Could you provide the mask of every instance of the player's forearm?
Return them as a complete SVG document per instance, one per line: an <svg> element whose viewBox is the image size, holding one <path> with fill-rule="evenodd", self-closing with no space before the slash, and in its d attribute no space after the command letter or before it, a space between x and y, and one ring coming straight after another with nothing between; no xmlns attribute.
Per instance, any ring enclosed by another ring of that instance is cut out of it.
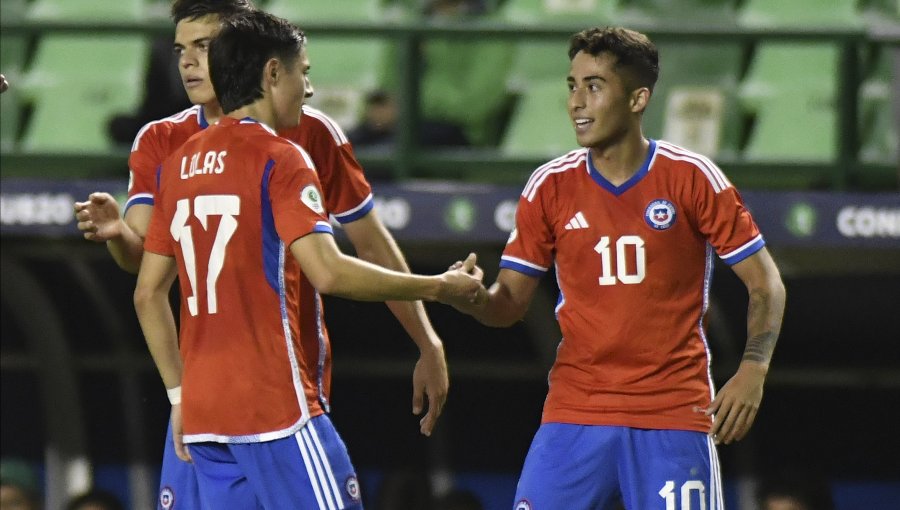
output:
<svg viewBox="0 0 900 510"><path fill-rule="evenodd" d="M516 304L509 289L499 283L495 282L489 289L480 291L474 301L465 303L460 306L453 305L460 311L470 315L484 325L492 327L508 327L523 319L526 308Z"/></svg>
<svg viewBox="0 0 900 510"><path fill-rule="evenodd" d="M368 301L394 301L437 300L442 285L440 276L423 276L393 271L353 257L342 255L342 260L336 260L330 266L331 271L317 288L320 292L350 299Z"/></svg>
<svg viewBox="0 0 900 510"><path fill-rule="evenodd" d="M166 388L173 388L181 385L182 363L178 347L177 332L173 314L168 299L168 293L158 290L149 290L139 286L135 290L134 302L139 322L151 355L155 363Z"/></svg>
<svg viewBox="0 0 900 510"><path fill-rule="evenodd" d="M137 274L140 267L143 254L143 239L136 233L123 221L122 226L120 230L121 234L107 241L106 245L109 252L118 266L122 269L133 274Z"/></svg>
<svg viewBox="0 0 900 510"><path fill-rule="evenodd" d="M741 362L754 363L768 370L780 331L786 299L786 293L783 285L776 273L762 285L749 289L749 299L747 321L747 334L748 338Z"/></svg>

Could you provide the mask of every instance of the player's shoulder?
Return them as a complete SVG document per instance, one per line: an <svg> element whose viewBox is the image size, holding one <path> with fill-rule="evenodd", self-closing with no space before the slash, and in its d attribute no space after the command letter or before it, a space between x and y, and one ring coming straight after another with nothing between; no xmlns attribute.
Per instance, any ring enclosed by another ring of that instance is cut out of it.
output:
<svg viewBox="0 0 900 510"><path fill-rule="evenodd" d="M256 123L256 129L252 138L245 139L246 144L258 150L268 152L276 161L284 159L289 160L298 160L304 165L311 169L315 169L312 159L303 147L291 139L281 136L275 131L263 124L252 121L241 121L242 124L247 123Z"/></svg>
<svg viewBox="0 0 900 510"><path fill-rule="evenodd" d="M300 125L300 129L305 129L315 133L326 135L331 138L336 145L343 145L349 143L347 136L335 120L322 111L308 105L302 105L302 117Z"/></svg>
<svg viewBox="0 0 900 510"><path fill-rule="evenodd" d="M585 165L589 151L587 148L579 148L547 162L537 168L530 176L522 192L522 196L531 202L547 181L569 174Z"/></svg>
<svg viewBox="0 0 900 510"><path fill-rule="evenodd" d="M169 116L149 122L142 127L138 132L132 146L132 153L140 150L141 144L150 141L158 141L167 139L175 134L180 134L186 136L200 129L200 123L199 119L202 114L200 105L196 105Z"/></svg>
<svg viewBox="0 0 900 510"><path fill-rule="evenodd" d="M653 167L653 171L669 171L674 178L684 178L689 179L702 176L712 186L716 193L732 186L724 172L713 162L711 158L678 145L662 140L657 140Z"/></svg>

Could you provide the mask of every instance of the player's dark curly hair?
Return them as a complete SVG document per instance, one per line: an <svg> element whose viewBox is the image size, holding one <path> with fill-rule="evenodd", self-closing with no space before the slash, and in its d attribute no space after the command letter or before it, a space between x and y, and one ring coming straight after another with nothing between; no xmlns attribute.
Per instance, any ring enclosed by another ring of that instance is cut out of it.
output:
<svg viewBox="0 0 900 510"><path fill-rule="evenodd" d="M172 20L176 24L183 20L193 20L208 15L216 15L223 19L226 19L233 16L250 12L256 9L251 0L176 0L172 3L171 12L170 10Z"/></svg>
<svg viewBox="0 0 900 510"><path fill-rule="evenodd" d="M568 55L571 61L580 51L596 56L606 52L616 57L616 70L622 73L626 79L626 84L632 88L646 87L652 91L659 74L659 58L657 48L646 35L629 29L618 27L596 27L581 31L573 35L570 40Z"/></svg>
<svg viewBox="0 0 900 510"><path fill-rule="evenodd" d="M246 14L232 17L225 20L221 32L211 41L208 56L210 77L216 95L224 113L229 113L262 97L261 79L266 62L273 58L277 58L289 69L299 64L298 58L306 42L305 34L297 27L286 20L260 11L254 11Z"/></svg>

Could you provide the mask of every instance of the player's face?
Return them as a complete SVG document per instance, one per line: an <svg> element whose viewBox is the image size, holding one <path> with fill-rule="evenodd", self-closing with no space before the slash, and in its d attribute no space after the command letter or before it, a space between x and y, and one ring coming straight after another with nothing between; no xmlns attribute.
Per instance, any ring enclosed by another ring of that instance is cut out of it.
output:
<svg viewBox="0 0 900 510"><path fill-rule="evenodd" d="M617 143L639 120L633 109L632 94L628 91L622 77L615 69L616 57L606 52L596 56L580 51L571 61L570 72L567 80L569 89L568 112L573 123L577 141L582 147L604 148Z"/></svg>
<svg viewBox="0 0 900 510"><path fill-rule="evenodd" d="M288 62L279 78L278 82L272 86L272 94L276 117L275 121L277 130L295 127L299 124L301 108L306 98L311 97L313 93L313 89L309 77L310 64L305 46L294 62Z"/></svg>
<svg viewBox="0 0 900 510"><path fill-rule="evenodd" d="M175 33L174 50L178 57L179 70L184 87L191 102L195 104L206 104L217 99L209 76L207 56L210 42L222 27L219 17L215 15L208 15L194 19L185 19L177 23Z"/></svg>

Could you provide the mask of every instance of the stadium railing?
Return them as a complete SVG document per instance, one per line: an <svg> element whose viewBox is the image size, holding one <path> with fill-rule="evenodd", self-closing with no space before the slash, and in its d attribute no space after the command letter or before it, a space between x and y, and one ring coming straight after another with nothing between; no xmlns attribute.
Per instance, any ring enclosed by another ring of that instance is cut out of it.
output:
<svg viewBox="0 0 900 510"><path fill-rule="evenodd" d="M376 38L388 40L398 48L394 80L399 104L399 121L395 148L388 153L361 148L357 151L363 165L390 179L431 178L512 183L519 183L547 158L509 155L497 148L427 149L416 146L415 137L420 121L421 43L431 38L513 40L531 39L535 40L566 39L580 27L552 26L522 28L484 20L457 25L418 20L402 20L388 23L308 24L302 28L312 36L324 35L352 38ZM763 41L826 42L839 45L840 55L837 101L836 159L826 162L772 161L752 162L739 158L718 158L717 162L739 186L755 188L822 189L894 189L897 184L897 163L860 161L859 93L864 77L861 71L861 51L869 45L882 45L892 48L900 45L900 30L888 30L875 34L863 28L827 29L754 29L705 25L677 27L633 26L660 42L738 43L750 47ZM5 148L0 154L2 177L41 176L57 178L113 177L122 175L127 161L126 149L90 154L25 153ZM173 29L168 21L124 22L104 23L8 21L2 20L0 30L5 35L37 36L52 33L64 33L169 35Z"/></svg>

